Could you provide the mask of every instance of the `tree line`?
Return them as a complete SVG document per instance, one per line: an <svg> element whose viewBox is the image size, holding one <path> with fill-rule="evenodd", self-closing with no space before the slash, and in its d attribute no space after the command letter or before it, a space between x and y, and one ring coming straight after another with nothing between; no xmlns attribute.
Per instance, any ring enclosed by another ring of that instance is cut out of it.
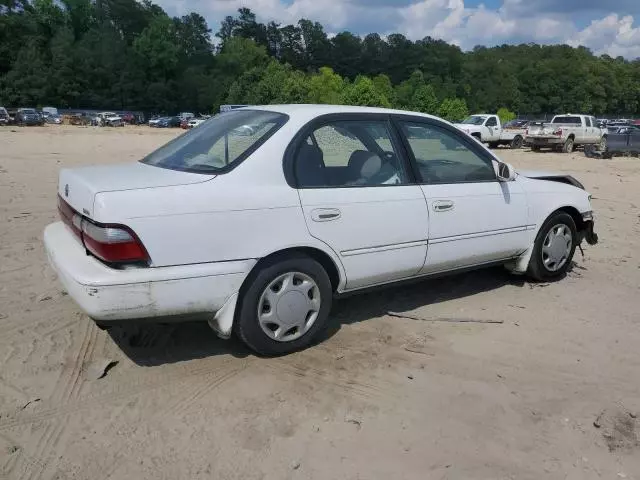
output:
<svg viewBox="0 0 640 480"><path fill-rule="evenodd" d="M35 106L52 105L65 108L98 108L172 113L183 110L202 112L216 111L223 103L257 104L272 103L331 103L394 107L437 114L448 119L460 119L470 111L496 112L500 108L524 114L575 112L634 115L640 113L640 61L594 55L585 47L545 46L533 44L478 47L464 53L459 47L428 37L414 42L397 33L384 38L375 33L361 37L345 31L329 38L322 25L304 18L294 25L258 22L254 13L246 8L239 9L237 15L225 17L215 35L198 12L173 18L149 0L0 0L0 103L9 106Z"/></svg>

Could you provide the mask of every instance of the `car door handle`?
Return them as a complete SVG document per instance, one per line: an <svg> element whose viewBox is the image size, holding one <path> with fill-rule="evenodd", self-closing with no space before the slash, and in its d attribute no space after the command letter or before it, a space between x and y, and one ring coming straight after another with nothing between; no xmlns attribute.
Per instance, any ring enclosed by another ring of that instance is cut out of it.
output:
<svg viewBox="0 0 640 480"><path fill-rule="evenodd" d="M341 217L341 213L339 209L314 209L311 213L311 217L313 221L319 222L323 222L335 220Z"/></svg>
<svg viewBox="0 0 640 480"><path fill-rule="evenodd" d="M435 212L443 212L452 210L454 207L454 202L449 200L441 200L437 201L433 201L433 208Z"/></svg>

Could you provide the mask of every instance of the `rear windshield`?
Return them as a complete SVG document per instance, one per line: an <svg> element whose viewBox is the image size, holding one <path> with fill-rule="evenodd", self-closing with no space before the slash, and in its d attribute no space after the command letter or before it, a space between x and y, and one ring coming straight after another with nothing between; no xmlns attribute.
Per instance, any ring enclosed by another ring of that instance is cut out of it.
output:
<svg viewBox="0 0 640 480"><path fill-rule="evenodd" d="M557 116L553 118L552 123L573 124L581 125L581 118L577 116Z"/></svg>
<svg viewBox="0 0 640 480"><path fill-rule="evenodd" d="M256 110L235 110L221 114L206 121L161 147L143 159L142 163L176 170L199 173L222 173L230 166L241 161L258 148L262 143L285 123L288 117L283 114L273 112Z"/></svg>

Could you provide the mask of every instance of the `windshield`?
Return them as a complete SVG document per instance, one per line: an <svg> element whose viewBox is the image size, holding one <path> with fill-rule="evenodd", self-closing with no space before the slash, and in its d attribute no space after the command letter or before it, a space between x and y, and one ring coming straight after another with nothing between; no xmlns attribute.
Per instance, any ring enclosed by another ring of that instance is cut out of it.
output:
<svg viewBox="0 0 640 480"><path fill-rule="evenodd" d="M240 161L251 153L264 141L282 126L286 121L288 117L279 113L255 110L236 110L222 114L203 122L197 127L178 137L141 160L144 163L170 169L200 173L217 173L236 162Z"/></svg>
<svg viewBox="0 0 640 480"><path fill-rule="evenodd" d="M22 109L22 112L26 114L34 114L37 112L33 109Z"/></svg>
<svg viewBox="0 0 640 480"><path fill-rule="evenodd" d="M460 123L463 123L461 124L474 125L483 125L486 119L486 117L484 116L480 116L474 115L468 117Z"/></svg>

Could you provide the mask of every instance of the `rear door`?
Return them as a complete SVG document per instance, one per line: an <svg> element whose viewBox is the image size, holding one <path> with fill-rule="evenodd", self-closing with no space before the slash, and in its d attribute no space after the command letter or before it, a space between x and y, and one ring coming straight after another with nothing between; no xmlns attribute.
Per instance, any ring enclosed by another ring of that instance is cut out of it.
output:
<svg viewBox="0 0 640 480"><path fill-rule="evenodd" d="M394 116L394 120L412 157L417 177L426 199L429 212L429 241L427 259L421 273L432 273L482 264L514 257L529 248L527 200L523 190L517 181L507 182L497 182L493 158L484 148L455 129L439 121L417 117Z"/></svg>
<svg viewBox="0 0 640 480"><path fill-rule="evenodd" d="M292 159L292 182L298 189L301 204L310 234L331 247L339 256L345 268L347 279L347 290L414 276L422 268L426 255L428 232L428 213L422 189L413 183L409 167L387 115L353 114L322 116L302 131L294 141Z"/></svg>

